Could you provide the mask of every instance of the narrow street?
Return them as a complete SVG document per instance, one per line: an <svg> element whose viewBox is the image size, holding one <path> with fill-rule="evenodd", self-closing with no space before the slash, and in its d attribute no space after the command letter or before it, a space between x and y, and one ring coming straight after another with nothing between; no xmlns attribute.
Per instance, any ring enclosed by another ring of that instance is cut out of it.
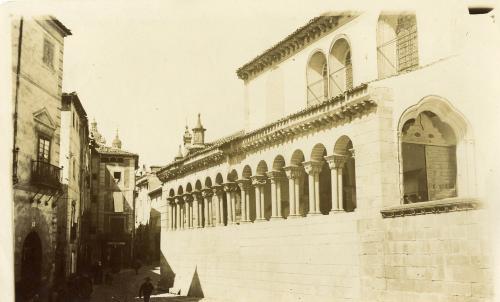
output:
<svg viewBox="0 0 500 302"><path fill-rule="evenodd" d="M152 279L152 283L156 286L159 279L160 273L159 267L149 266L144 266L139 269L139 273L136 275L133 269L125 269L114 275L112 285L101 284L94 286L92 296L90 300L92 302L121 302L144 301L138 297L139 287L147 276ZM150 300L152 302L195 302L199 301L208 302L208 300L199 298L179 296L172 294L161 292L155 290Z"/></svg>

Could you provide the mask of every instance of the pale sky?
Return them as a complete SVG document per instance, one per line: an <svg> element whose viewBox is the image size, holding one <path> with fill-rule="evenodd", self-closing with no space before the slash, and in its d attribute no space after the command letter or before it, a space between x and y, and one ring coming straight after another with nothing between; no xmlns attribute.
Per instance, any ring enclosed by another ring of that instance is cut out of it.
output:
<svg viewBox="0 0 500 302"><path fill-rule="evenodd" d="M194 125L197 114L201 113L203 125L206 129L206 140L211 141L239 130L243 127L243 81L237 78L235 70L319 14L334 9L331 1L321 0L304 2L295 0L263 1L222 1L173 1L61 1L45 2L34 9L33 2L15 3L16 11L29 12L33 14L52 14L70 29L73 35L66 38L65 45L63 92L77 92L90 119L96 119L100 131L110 144L118 127L123 149L140 154L140 164L153 165L163 165L172 161L182 140L186 120L191 129Z"/></svg>

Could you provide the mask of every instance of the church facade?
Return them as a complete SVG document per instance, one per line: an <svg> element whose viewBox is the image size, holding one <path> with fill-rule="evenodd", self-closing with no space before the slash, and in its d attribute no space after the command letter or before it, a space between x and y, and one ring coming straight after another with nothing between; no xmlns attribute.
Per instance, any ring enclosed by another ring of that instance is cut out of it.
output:
<svg viewBox="0 0 500 302"><path fill-rule="evenodd" d="M436 9L430 10L325 14L315 18L237 70L237 75L243 82L245 105L245 128L231 135L209 143L204 140L205 130L199 116L197 125L183 136L184 145L175 159L156 173L162 183L161 233L162 275L167 286L176 293L234 301L468 301L490 301L493 295L493 246L488 239L493 194L489 190L488 169L494 162L494 155L488 146L491 133L480 131L495 119L494 113L485 109L495 104L493 94L478 95L478 91L497 91L479 77L493 68L479 57L491 55L486 48L477 49L471 46L482 42L475 25L491 26L488 16L467 14L467 9Z"/></svg>

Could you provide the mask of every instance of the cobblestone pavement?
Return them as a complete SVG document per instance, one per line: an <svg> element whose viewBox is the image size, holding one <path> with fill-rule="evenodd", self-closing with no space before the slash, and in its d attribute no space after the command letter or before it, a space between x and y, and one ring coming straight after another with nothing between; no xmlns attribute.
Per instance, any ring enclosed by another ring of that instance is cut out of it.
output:
<svg viewBox="0 0 500 302"><path fill-rule="evenodd" d="M143 300L138 298L138 293L140 286L146 277L151 277L153 285L156 285L160 275L159 267L145 266L147 267L141 267L137 276L133 269L127 269L123 270L118 273L113 275L113 281L112 285L103 284L94 286L90 302L138 302ZM151 297L151 302L212 302L205 299L190 297L179 296L167 293L160 293L155 291Z"/></svg>

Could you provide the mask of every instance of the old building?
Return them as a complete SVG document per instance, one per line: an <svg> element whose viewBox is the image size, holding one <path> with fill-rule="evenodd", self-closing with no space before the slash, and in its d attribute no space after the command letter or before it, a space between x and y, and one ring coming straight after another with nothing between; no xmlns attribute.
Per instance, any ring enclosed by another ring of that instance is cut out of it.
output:
<svg viewBox="0 0 500 302"><path fill-rule="evenodd" d="M495 199L488 187L488 170L497 161L489 145L493 132L484 130L496 120L494 109L498 89L482 80L482 75L496 72L490 61L489 39L481 35L480 26L494 27L491 16L468 14L466 7L453 8L436 5L409 11L369 11L357 13L333 13L316 17L237 70L237 75L243 82L245 109L245 128L235 134L207 144L201 124L184 134L184 146L173 161L156 173L163 184L162 231L161 236L162 274L171 289L182 294L236 301L489 301L493 293L492 248L488 239L490 217L487 210Z"/></svg>
<svg viewBox="0 0 500 302"><path fill-rule="evenodd" d="M106 146L106 141L98 131L95 120L91 125L90 133L92 142L91 153L91 169L92 173L91 180L90 241L89 258L92 264L100 260L105 265L117 270L130 263L133 251L132 239L134 227L134 205L135 171L138 166L138 155L121 149L121 141L117 132L111 146Z"/></svg>
<svg viewBox="0 0 500 302"><path fill-rule="evenodd" d="M139 171L136 177L135 223L136 232L135 235L135 257L146 263L158 262L160 259L160 211L162 196L162 190L161 183L155 173L162 167L152 165L148 171L145 166Z"/></svg>
<svg viewBox="0 0 500 302"><path fill-rule="evenodd" d="M90 207L90 168L89 133L87 115L77 94L73 93L63 93L62 98L61 113L60 150L60 158L59 163L63 167L62 174L63 193L58 206L58 237L56 270L60 277L66 277L77 272L77 267L82 267L80 257L85 257L86 246L82 246L81 235L82 231L81 222L83 214Z"/></svg>
<svg viewBox="0 0 500 302"><path fill-rule="evenodd" d="M35 18L14 18L12 24L12 64L14 123L13 160L14 225L15 275L17 298L21 301L38 291L44 297L53 280L55 270L57 218L57 206L62 201L61 180L60 149L60 126L61 122L60 111L62 91L61 92L63 68L64 38L72 32L53 16Z"/></svg>

